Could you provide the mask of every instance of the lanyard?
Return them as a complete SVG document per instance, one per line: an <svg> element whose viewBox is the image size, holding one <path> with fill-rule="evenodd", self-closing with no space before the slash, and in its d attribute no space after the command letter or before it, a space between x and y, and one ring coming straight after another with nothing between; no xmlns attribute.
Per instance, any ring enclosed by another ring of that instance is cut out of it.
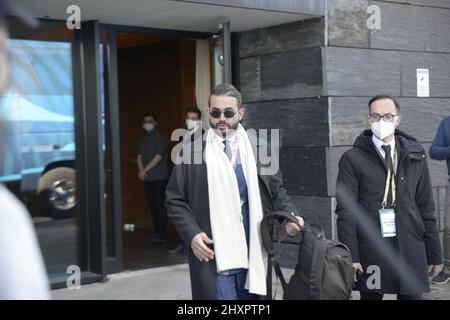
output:
<svg viewBox="0 0 450 320"><path fill-rule="evenodd" d="M389 191L390 184L391 184L392 190L392 206L394 207L396 204L396 193L395 176L391 171L389 167L388 171L385 188L384 198L383 199L382 205L383 209L387 204L387 200Z"/></svg>
<svg viewBox="0 0 450 320"><path fill-rule="evenodd" d="M239 137L236 133L236 135L234 143L232 150L232 155L231 162L234 169L236 166L237 159L238 153L239 141Z"/></svg>
<svg viewBox="0 0 450 320"><path fill-rule="evenodd" d="M237 157L238 153L239 141L239 137L236 133L235 139L234 137L234 142L233 147L231 151L232 151L231 163L234 169L236 166Z"/></svg>

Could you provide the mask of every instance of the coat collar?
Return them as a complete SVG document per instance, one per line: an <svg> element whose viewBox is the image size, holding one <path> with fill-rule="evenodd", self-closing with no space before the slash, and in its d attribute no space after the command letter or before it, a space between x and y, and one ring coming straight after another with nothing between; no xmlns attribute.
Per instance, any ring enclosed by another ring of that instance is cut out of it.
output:
<svg viewBox="0 0 450 320"><path fill-rule="evenodd" d="M396 147L398 152L399 158L399 165L406 157L417 160L426 160L426 154L423 146L419 144L415 138L397 129L395 131ZM376 155L378 156L375 146L372 141L373 132L369 129L362 132L357 138L354 143L354 147Z"/></svg>

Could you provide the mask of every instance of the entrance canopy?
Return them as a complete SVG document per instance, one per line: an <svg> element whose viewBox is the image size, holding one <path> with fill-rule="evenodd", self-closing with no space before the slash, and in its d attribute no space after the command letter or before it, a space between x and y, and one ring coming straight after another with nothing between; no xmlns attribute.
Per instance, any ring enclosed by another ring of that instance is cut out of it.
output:
<svg viewBox="0 0 450 320"><path fill-rule="evenodd" d="M278 1L256 0L192 0L186 1L178 0L174 1L168 0L129 0L125 1L119 0L79 0L75 3L81 8L81 21L97 20L101 23L141 27L204 32L217 32L219 22L232 21L230 27L232 32L237 32L297 21L324 15L324 0L288 0ZM38 1L20 0L15 0L18 4L27 9L36 17L49 19L64 20L71 14L66 13L68 6L74 4L74 0L42 0Z"/></svg>

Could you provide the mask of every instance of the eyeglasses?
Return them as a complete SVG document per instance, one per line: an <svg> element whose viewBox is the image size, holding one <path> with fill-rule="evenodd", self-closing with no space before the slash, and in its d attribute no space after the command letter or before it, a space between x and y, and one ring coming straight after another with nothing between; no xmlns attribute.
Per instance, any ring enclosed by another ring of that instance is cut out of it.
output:
<svg viewBox="0 0 450 320"><path fill-rule="evenodd" d="M210 113L211 117L212 117L216 119L220 118L222 113L223 113L226 118L233 118L237 112L231 111L233 110L229 110L223 111L223 112L218 109L212 109L212 111Z"/></svg>
<svg viewBox="0 0 450 320"><path fill-rule="evenodd" d="M374 122L379 122L382 117L385 122L392 122L397 115L391 114L389 113L384 115L380 115L376 113L371 113L373 114L369 114L370 119Z"/></svg>

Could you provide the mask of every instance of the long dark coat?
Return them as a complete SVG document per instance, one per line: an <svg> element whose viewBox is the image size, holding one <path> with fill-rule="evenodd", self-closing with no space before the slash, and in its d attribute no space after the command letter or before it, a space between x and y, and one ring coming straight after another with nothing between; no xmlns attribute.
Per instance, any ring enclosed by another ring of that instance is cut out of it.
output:
<svg viewBox="0 0 450 320"><path fill-rule="evenodd" d="M191 241L195 235L204 232L212 239L210 219L207 172L206 165L203 160L201 164L188 164L184 163L175 165L172 172L166 191L166 205L168 214L179 233L188 250L188 254L192 294L193 299L214 300L216 296L216 264L214 259L207 262L200 262L195 256L190 248ZM259 175L258 179L262 204L265 213L271 210L280 210L294 212L297 216L297 211L283 186L282 177L280 171L271 176L265 175ZM198 144L190 144L191 160L201 157L205 146L205 142ZM250 138L254 152L258 152L258 148L268 146L264 144L258 145ZM257 161L258 173L263 166Z"/></svg>
<svg viewBox="0 0 450 320"><path fill-rule="evenodd" d="M427 273L427 265L435 265L443 263L429 173L424 149L414 138L398 130L395 132L398 166L395 182L397 187L396 224L397 238L382 238L378 211L381 207L387 176L387 165L373 143L371 130L366 130L356 140L353 148L344 153L339 164L339 171L336 188L337 204L336 213L338 217L338 239L349 247L354 262L360 262L366 273L365 281L358 281L358 288L362 291L368 291L367 282L375 284L373 277L368 279L375 269L366 270L370 266L378 266L381 277L381 288L375 288L384 293L391 293L407 295L429 292L429 281Z"/></svg>

